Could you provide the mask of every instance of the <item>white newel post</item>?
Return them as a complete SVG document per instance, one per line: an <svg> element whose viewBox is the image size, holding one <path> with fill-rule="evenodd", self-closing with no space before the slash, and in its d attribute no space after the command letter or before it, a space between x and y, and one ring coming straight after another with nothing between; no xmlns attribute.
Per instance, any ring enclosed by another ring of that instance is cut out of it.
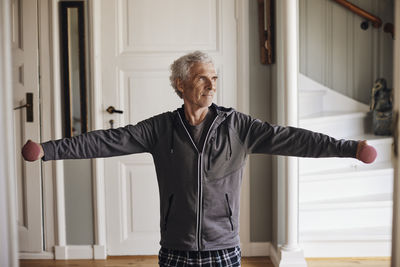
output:
<svg viewBox="0 0 400 267"><path fill-rule="evenodd" d="M282 0L283 34L283 64L285 96L286 118L287 125L297 127L298 123L298 34L298 0ZM298 190L299 186L298 181L298 159L293 157L287 157L286 162L286 238L284 246L280 249L281 257L279 267L300 267L307 266L302 250L299 246L298 241Z"/></svg>

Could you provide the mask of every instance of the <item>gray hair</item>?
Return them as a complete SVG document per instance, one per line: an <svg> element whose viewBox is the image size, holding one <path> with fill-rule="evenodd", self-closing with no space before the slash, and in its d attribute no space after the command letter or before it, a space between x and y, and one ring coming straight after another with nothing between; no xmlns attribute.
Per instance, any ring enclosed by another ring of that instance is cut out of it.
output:
<svg viewBox="0 0 400 267"><path fill-rule="evenodd" d="M170 67L171 72L170 79L171 85L175 90L179 97L182 98L182 93L178 89L178 79L183 82L189 79L190 72L190 68L196 63L200 62L201 63L213 63L212 59L206 53L199 51L195 51L182 56L173 62Z"/></svg>

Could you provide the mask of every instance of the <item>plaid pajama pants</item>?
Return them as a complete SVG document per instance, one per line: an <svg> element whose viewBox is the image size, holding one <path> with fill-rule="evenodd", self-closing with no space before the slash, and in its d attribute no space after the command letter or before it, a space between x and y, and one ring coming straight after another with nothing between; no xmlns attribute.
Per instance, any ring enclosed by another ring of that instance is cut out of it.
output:
<svg viewBox="0 0 400 267"><path fill-rule="evenodd" d="M211 251L181 251L164 248L160 249L158 257L160 267L184 267L188 266L197 267L241 267L241 251L239 246L231 248Z"/></svg>

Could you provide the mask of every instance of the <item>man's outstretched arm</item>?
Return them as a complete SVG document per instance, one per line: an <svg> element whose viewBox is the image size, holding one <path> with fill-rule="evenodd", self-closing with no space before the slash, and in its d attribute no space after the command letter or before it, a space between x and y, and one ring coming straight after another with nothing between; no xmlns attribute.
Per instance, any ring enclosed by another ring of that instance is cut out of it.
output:
<svg viewBox="0 0 400 267"><path fill-rule="evenodd" d="M40 144L29 140L22 149L22 154L25 160L30 161L41 159L45 161L49 160L70 159L80 159L108 157L124 155L136 153L151 152L152 146L156 142L153 129L153 123L151 119L141 122L136 125L129 125L115 129L101 130L93 131L69 138L64 138L56 140L52 140Z"/></svg>
<svg viewBox="0 0 400 267"><path fill-rule="evenodd" d="M250 116L238 113L235 127L241 140L249 153L273 154L278 155L305 157L348 157L355 158L365 163L372 163L375 159L377 155L376 150L365 141L347 140L342 139L338 140L330 136L320 133L310 131L305 129L293 127L285 127L271 124L252 119Z"/></svg>

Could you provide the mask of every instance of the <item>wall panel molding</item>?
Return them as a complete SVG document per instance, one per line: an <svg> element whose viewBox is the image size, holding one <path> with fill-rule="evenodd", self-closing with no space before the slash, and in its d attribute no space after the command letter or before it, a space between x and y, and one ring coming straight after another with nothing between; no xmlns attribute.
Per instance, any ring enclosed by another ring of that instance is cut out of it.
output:
<svg viewBox="0 0 400 267"><path fill-rule="evenodd" d="M120 0L116 2L118 22L117 26L119 54L140 53L165 53L178 52L184 50L200 50L210 52L217 52L222 45L219 37L222 24L221 0L204 0L201 5L198 5L197 17L192 18L193 12L189 12L193 5L193 1L183 0L174 0L174 5L166 1L146 0L148 1L138 0L132 1ZM182 10L176 10L175 16L171 16L172 12L163 12L179 4ZM136 22L136 18L140 21L149 20L145 27ZM134 12L141 9L141 13ZM135 5L140 6L140 8L135 8ZM169 23L162 23L167 20ZM133 16L128 16L128 14L133 14Z"/></svg>

